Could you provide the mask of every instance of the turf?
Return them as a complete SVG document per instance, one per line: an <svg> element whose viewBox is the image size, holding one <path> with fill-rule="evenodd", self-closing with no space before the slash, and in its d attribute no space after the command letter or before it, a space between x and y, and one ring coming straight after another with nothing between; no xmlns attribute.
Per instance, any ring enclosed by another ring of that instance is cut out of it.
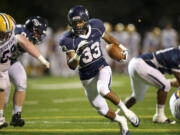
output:
<svg viewBox="0 0 180 135"><path fill-rule="evenodd" d="M9 126L6 128L0 130L0 135L119 135L119 128L117 124L97 114L96 110L91 107L87 100L82 87L79 80L78 76L66 78L45 76L46 77L32 78L28 78L28 85L27 94L23 110L22 116L26 122L26 126L16 128ZM155 112L156 100L156 88L150 87L143 101L137 104L131 108L141 119L141 124L138 128L134 128L129 122L129 127L131 135L180 135L180 120L175 125L163 124L156 124L152 123L152 117ZM112 83L112 90L123 100L131 94L131 88L128 75L118 74L113 74ZM12 96L13 90L12 90L10 99L8 104L5 109L5 116L8 123L11 119L12 107ZM170 115L169 104L169 98L175 89L171 89L171 90L168 96L168 100L166 104L166 113L169 118L175 119ZM113 110L116 110L116 107L109 102L108 103Z"/></svg>

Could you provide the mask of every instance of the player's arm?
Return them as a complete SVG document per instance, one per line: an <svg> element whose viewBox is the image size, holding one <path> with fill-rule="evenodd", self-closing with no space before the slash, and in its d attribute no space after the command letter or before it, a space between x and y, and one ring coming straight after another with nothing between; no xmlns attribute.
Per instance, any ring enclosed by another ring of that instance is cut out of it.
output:
<svg viewBox="0 0 180 135"><path fill-rule="evenodd" d="M16 39L20 46L25 49L28 53L37 59L44 65L48 68L49 68L49 62L42 56L38 50L25 36L21 35L16 35Z"/></svg>
<svg viewBox="0 0 180 135"><path fill-rule="evenodd" d="M180 87L180 73L178 72L173 71L173 73L175 77L176 78L169 79L170 82L172 87Z"/></svg>
<svg viewBox="0 0 180 135"><path fill-rule="evenodd" d="M123 60L127 60L128 56L128 49L125 47L117 40L112 36L106 32L105 31L102 38L109 44L114 44L121 48L123 50L122 53L125 57L126 59Z"/></svg>
<svg viewBox="0 0 180 135"><path fill-rule="evenodd" d="M70 52L66 52L67 62L70 69L75 70L77 67L79 63L80 55L79 57L75 51L68 51Z"/></svg>
<svg viewBox="0 0 180 135"><path fill-rule="evenodd" d="M84 40L79 43L76 52L75 50L67 51L66 54L68 66L73 70L75 70L77 67L79 63L80 57L86 47L88 47L88 42L85 40Z"/></svg>
<svg viewBox="0 0 180 135"><path fill-rule="evenodd" d="M102 38L109 44L113 44L111 43L118 45L121 43L112 36L106 32L105 31Z"/></svg>

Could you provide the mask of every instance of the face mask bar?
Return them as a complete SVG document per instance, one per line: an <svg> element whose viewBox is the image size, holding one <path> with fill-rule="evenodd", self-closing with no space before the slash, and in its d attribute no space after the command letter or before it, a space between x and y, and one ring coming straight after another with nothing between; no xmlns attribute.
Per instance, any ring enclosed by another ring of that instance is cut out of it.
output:
<svg viewBox="0 0 180 135"><path fill-rule="evenodd" d="M0 32L0 45L1 45L7 41L11 36L12 33L10 32Z"/></svg>

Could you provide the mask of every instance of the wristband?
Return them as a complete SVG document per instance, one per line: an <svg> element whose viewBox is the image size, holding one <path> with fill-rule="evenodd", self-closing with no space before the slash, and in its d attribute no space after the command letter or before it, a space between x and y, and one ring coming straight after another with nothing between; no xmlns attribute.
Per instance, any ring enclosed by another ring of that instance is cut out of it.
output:
<svg viewBox="0 0 180 135"><path fill-rule="evenodd" d="M38 59L42 64L46 65L48 63L46 59L41 55L38 57Z"/></svg>
<svg viewBox="0 0 180 135"><path fill-rule="evenodd" d="M119 44L119 47L123 50L129 50L121 44Z"/></svg>

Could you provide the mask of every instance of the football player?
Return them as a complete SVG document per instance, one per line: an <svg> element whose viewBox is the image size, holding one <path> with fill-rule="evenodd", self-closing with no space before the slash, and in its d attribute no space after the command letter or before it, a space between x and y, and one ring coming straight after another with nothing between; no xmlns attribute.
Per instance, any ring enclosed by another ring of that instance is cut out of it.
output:
<svg viewBox="0 0 180 135"><path fill-rule="evenodd" d="M17 45L16 45L11 57L10 56L11 61L11 65L8 71L9 76L15 88L13 99L13 112L12 119L10 123L10 125L15 126L24 126L25 123L23 119L21 119L21 117L22 107L24 102L27 85L26 79L27 80L25 69L18 59L21 56L26 52L21 46ZM42 17L38 16L32 16L34 17L30 17L25 23L25 25L16 25L15 31L15 35L22 35L24 36L35 45L37 45L41 44L44 40L46 36L47 23L46 22ZM9 88L5 90L5 105L7 104L10 93L11 88L9 86Z"/></svg>
<svg viewBox="0 0 180 135"><path fill-rule="evenodd" d="M5 120L4 114L3 113L5 101L5 95L4 97L5 91L5 90L9 89L10 85L10 83L8 73L8 69L10 66L11 60L11 56L15 51L17 46L21 46L24 49L30 54L37 59L44 65L48 68L49 68L49 63L40 53L30 41L24 36L19 34L15 35L15 27L16 25L14 20L11 16L4 13L0 13L0 128L6 127L8 125ZM17 69L18 71L21 69Z"/></svg>
<svg viewBox="0 0 180 135"><path fill-rule="evenodd" d="M70 30L65 32L60 38L59 44L66 53L68 66L73 70L78 69L81 82L85 90L85 93L88 99L92 106L96 109L98 113L120 124L121 132L122 135L127 135L129 134L127 122L126 117L118 115L111 109L109 107L105 99L109 100L123 110L124 114L131 123L136 127L138 126L140 122L139 119L133 112L126 108L124 104L118 97L110 88L111 80L111 75L112 75L110 66L106 62L103 56L100 44L100 39L103 38L108 44L113 43L119 45L120 43L115 39L111 36L105 32L105 28L103 22L98 19L89 19L88 10L82 6L74 6L69 10L68 15L68 21L71 28ZM121 45L121 48L124 50L123 53L126 57L127 53L127 49Z"/></svg>
<svg viewBox="0 0 180 135"><path fill-rule="evenodd" d="M179 89L173 93L170 99L169 103L171 112L174 117L174 118L179 119L180 119L180 89Z"/></svg>
<svg viewBox="0 0 180 135"><path fill-rule="evenodd" d="M133 58L130 62L128 66L128 69L130 77L132 90L132 95L126 99L125 103L128 108L129 108L134 105L134 104L143 100L147 90L150 84L158 89L157 94L156 114L153 117L153 122L158 123L165 123L174 124L177 122L166 117L165 112L164 112L167 95L171 87L172 86L176 87L179 86L180 78L180 60L179 62L180 56L180 48L178 47L176 48L170 48L162 50L157 51L152 53L146 53L142 55ZM177 78L175 79L166 79L164 75L165 73L172 74ZM116 111L119 112L120 110Z"/></svg>

